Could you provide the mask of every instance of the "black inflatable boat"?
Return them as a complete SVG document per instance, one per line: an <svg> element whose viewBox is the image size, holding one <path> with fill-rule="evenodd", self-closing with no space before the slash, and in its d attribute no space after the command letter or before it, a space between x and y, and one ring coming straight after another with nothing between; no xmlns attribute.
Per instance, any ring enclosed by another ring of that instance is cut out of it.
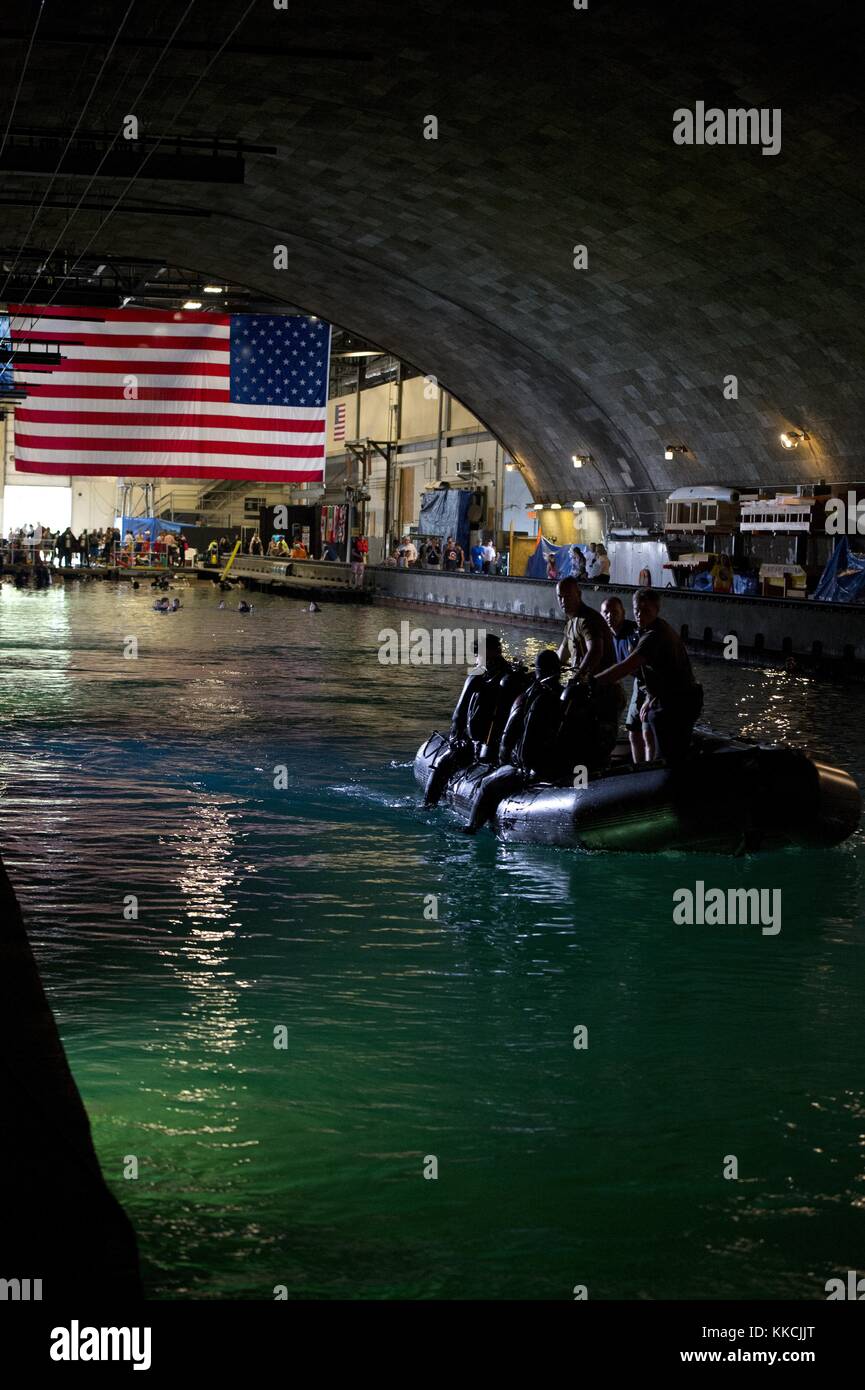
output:
<svg viewBox="0 0 865 1390"><path fill-rule="evenodd" d="M493 828L504 841L612 851L697 850L732 854L782 848L793 845L830 846L846 840L860 826L861 800L857 784L848 773L815 760L802 751L775 745L749 743L697 730L688 762L673 770L659 762L635 768L621 745L608 768L582 788L544 783L505 799L499 807ZM492 767L480 764L451 778L444 798L466 821L476 782ZM432 764L447 740L435 732L417 752L413 769L417 782L424 788Z"/></svg>

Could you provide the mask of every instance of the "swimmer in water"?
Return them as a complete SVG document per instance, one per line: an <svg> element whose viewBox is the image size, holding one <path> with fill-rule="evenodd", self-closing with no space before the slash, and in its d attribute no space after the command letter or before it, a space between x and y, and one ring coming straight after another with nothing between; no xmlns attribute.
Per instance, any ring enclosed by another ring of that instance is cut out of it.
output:
<svg viewBox="0 0 865 1390"><path fill-rule="evenodd" d="M319 607L315 602L311 602L307 610L306 611L310 613L317 613L321 611Z"/></svg>
<svg viewBox="0 0 865 1390"><path fill-rule="evenodd" d="M161 612L163 613L169 611L169 602L167 598L156 599L153 605L154 611Z"/></svg>
<svg viewBox="0 0 865 1390"><path fill-rule="evenodd" d="M238 612L243 613L249 613L253 611L253 605L244 600L241 600L238 606Z"/></svg>

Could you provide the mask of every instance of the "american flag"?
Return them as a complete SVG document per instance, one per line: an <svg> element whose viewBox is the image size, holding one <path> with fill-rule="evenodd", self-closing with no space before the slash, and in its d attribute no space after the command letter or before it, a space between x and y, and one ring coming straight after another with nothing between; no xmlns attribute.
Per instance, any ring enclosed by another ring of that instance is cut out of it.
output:
<svg viewBox="0 0 865 1390"><path fill-rule="evenodd" d="M333 434L334 440L345 440L346 415L346 407L345 403L338 403L335 407L334 429Z"/></svg>
<svg viewBox="0 0 865 1390"><path fill-rule="evenodd" d="M330 325L305 316L235 315L138 309L89 311L70 307L10 305L12 345L47 339L62 344L60 366L14 368L14 386L26 388L27 400L15 409L15 461L18 471L44 474L253 479L283 483L324 480Z"/></svg>

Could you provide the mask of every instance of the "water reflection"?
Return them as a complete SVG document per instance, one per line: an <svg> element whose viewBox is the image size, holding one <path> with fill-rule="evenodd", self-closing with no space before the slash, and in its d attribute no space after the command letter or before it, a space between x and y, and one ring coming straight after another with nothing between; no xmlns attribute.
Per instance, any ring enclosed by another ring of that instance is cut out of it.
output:
<svg viewBox="0 0 865 1390"><path fill-rule="evenodd" d="M856 1044L864 1004L860 915L865 845L861 834L839 850L726 860L708 856L576 854L459 836L447 814L424 813L411 779L411 755L432 726L445 724L465 672L380 666L376 636L394 611L329 608L310 616L301 605L260 595L251 619L218 608L212 588L190 589L177 615L154 615L148 593L97 584L41 596L2 591L0 831L31 925L45 979L109 1176L129 1151L142 1154L142 1179L120 1191L138 1228L150 1291L159 1296L267 1297L275 1282L312 1297L559 1297L572 1286L575 1249L600 1297L813 1297L849 1243L849 1218L863 1195L862 1095ZM710 721L735 733L800 741L862 774L865 757L857 694L784 673L701 663ZM784 930L773 940L747 928L672 929L672 891L692 881L784 889ZM720 1189L716 1171L732 1132L750 1159L746 1187ZM429 1186L418 1179L420 1158L441 1151L450 1176L431 1222ZM506 629L509 652L530 661L557 633ZM122 661L121 637L140 634L139 661ZM125 894L139 896L138 920L122 918ZM574 1025L589 1028L589 1049L574 1051ZM288 766L288 788L274 788L273 767ZM287 1048L273 1048L274 1026L287 1029Z"/></svg>

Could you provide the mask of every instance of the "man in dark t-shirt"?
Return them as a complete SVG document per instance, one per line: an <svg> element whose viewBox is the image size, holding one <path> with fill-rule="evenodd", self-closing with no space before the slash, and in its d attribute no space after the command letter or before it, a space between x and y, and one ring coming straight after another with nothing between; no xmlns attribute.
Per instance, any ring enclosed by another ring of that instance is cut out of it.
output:
<svg viewBox="0 0 865 1390"><path fill-rule="evenodd" d="M572 750L573 766L600 766L605 762L616 742L619 715L624 705L624 697L618 683L608 682L592 692L587 704L584 682L599 672L613 666L616 656L611 630L599 612L583 603L581 587L575 577L569 575L558 582L557 591L559 603L566 617L565 635L558 651L563 670L571 679L562 696L565 707L563 738Z"/></svg>
<svg viewBox="0 0 865 1390"><path fill-rule="evenodd" d="M580 585L574 577L569 576L559 581L557 588L559 604L566 617L565 635L557 652L565 674L585 676L605 669L615 663L616 655L611 632L606 622L596 610L583 603Z"/></svg>
<svg viewBox="0 0 865 1390"><path fill-rule="evenodd" d="M639 714L653 733L658 753L669 762L677 761L687 754L695 721L702 707L702 687L695 681L689 657L681 638L669 624L659 616L660 598L654 590L640 589L634 594L633 608L640 634L637 645L628 657L594 677L594 685L605 686L637 671L646 691L646 697Z"/></svg>
<svg viewBox="0 0 865 1390"><path fill-rule="evenodd" d="M637 623L626 617L623 603L616 595L604 599L601 605L601 614L612 632L615 660L619 664L627 659L639 641L640 635ZM635 764L652 760L656 754L650 736L646 737L646 727L640 716L640 710L647 697L645 688L641 683L639 676L634 676L632 691L625 719L625 728L628 734L632 759Z"/></svg>

